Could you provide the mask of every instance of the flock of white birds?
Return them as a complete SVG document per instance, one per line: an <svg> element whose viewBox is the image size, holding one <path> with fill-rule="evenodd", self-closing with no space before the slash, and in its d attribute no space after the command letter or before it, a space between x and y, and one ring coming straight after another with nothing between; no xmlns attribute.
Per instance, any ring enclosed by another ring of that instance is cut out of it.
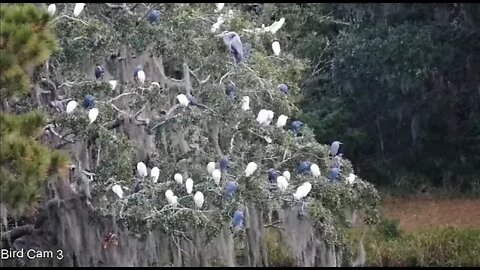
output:
<svg viewBox="0 0 480 270"><path fill-rule="evenodd" d="M274 117L274 111L263 109L258 114L256 120L260 125L265 126L270 125ZM217 168L214 161L208 163L207 168L207 172L212 178L215 184L219 186L222 176L222 172ZM312 189L311 182L306 182L298 187L293 195L294 199L300 200L306 197ZM284 171L282 175L278 176L276 180L276 184L280 191L285 192L287 189L291 175L289 171ZM285 18L281 18L279 21L275 21L271 26L266 27L262 24L262 28L257 28L256 31L276 33L285 23ZM165 193L165 197L169 205L176 206L178 203L178 196L174 195L173 191L169 189ZM192 196L196 207L200 209L204 203L204 196L202 192L198 191ZM257 170L258 166L255 162L249 162L245 170L245 176L250 177ZM144 178L148 176L146 165L142 162L137 163L137 172L140 177ZM160 175L160 169L154 166L150 171L150 178L153 183L157 183ZM85 3L76 3L73 12L74 17L78 17L85 7ZM242 98L241 110L245 111L250 110L250 99L247 95ZM288 116L280 115L277 120L276 125L279 128L283 128L287 124ZM119 198L123 198L123 189L119 184L114 184L111 189ZM93 108L88 111L88 116L91 124L95 121L98 115L98 109ZM193 179L189 178L185 181L186 192L190 195L193 191L194 185ZM177 96L178 102L183 106L188 106L190 102L186 95L182 94ZM226 19L221 14L216 23L212 26L211 31L215 32ZM317 164L312 164L310 167L311 172L314 177L318 177L321 175L320 170ZM74 111L79 103L73 100L67 104L66 112L70 113ZM278 41L272 42L272 50L276 56L280 55L281 49ZM183 186L183 176L179 173L174 174L174 181L178 184ZM137 74L138 81L142 84L145 82L145 73L141 69ZM54 15L56 11L56 4L50 4L47 9L50 14ZM351 173L346 179L348 183L352 184L356 180L356 175ZM219 3L214 11L219 12L224 8L225 4ZM112 79L109 83L112 89L116 89L117 81ZM331 150L337 152L339 145L332 145ZM228 15L232 15L231 9Z"/></svg>

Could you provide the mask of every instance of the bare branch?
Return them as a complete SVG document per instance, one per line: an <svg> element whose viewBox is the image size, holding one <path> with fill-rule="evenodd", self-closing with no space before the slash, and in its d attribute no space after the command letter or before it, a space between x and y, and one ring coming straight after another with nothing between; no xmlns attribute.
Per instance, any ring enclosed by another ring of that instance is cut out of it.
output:
<svg viewBox="0 0 480 270"><path fill-rule="evenodd" d="M68 16L69 15L63 15L58 17L57 17L50 22L52 24L56 23L58 21L63 18L68 18L68 19L80 22L86 25L86 26L90 25L88 23L82 20Z"/></svg>

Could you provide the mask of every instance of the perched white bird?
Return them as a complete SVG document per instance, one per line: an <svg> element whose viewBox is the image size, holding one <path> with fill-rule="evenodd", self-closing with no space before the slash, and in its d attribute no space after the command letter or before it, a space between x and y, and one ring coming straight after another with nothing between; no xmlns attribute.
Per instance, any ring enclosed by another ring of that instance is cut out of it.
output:
<svg viewBox="0 0 480 270"><path fill-rule="evenodd" d="M158 180L160 172L158 167L153 167L151 170L150 174L152 179L153 183L156 183Z"/></svg>
<svg viewBox="0 0 480 270"><path fill-rule="evenodd" d="M253 174L256 170L258 166L257 165L255 162L250 162L249 164L248 162L247 168L246 166L245 173L246 177L248 177Z"/></svg>
<svg viewBox="0 0 480 270"><path fill-rule="evenodd" d="M223 3L217 3L216 5L216 9L213 11L218 12L219 12L224 8L225 4Z"/></svg>
<svg viewBox="0 0 480 270"><path fill-rule="evenodd" d="M170 204L168 205L175 206L178 204L178 197L176 196L172 196L167 198L167 202Z"/></svg>
<svg viewBox="0 0 480 270"><path fill-rule="evenodd" d="M168 190L165 192L165 196L168 200L168 198L173 197L174 194L173 194L172 190Z"/></svg>
<svg viewBox="0 0 480 270"><path fill-rule="evenodd" d="M96 119L99 113L99 110L96 108L92 108L91 110L90 108L88 115L90 122L91 123L93 123Z"/></svg>
<svg viewBox="0 0 480 270"><path fill-rule="evenodd" d="M269 28L268 30L273 34L274 34L282 27L285 22L285 18L282 17L279 21L275 21Z"/></svg>
<svg viewBox="0 0 480 270"><path fill-rule="evenodd" d="M288 121L288 116L282 115L280 115L277 120L276 126L280 128L281 128L286 125L287 119Z"/></svg>
<svg viewBox="0 0 480 270"><path fill-rule="evenodd" d="M256 119L257 122L261 124L263 124L267 121L268 121L269 116L269 112L267 110L263 109L261 110L260 110Z"/></svg>
<svg viewBox="0 0 480 270"><path fill-rule="evenodd" d="M313 176L316 177L320 176L321 174L320 170L318 166L318 165L313 163L312 165L311 163L310 169L312 173Z"/></svg>
<svg viewBox="0 0 480 270"><path fill-rule="evenodd" d="M274 41L272 44L272 49L275 55L278 56L279 56L281 51L279 42L278 41Z"/></svg>
<svg viewBox="0 0 480 270"><path fill-rule="evenodd" d="M186 184L186 190L188 194L191 194L193 190L193 184L194 184L192 179L190 178L189 177L186 181L185 186Z"/></svg>
<svg viewBox="0 0 480 270"><path fill-rule="evenodd" d="M160 84L157 82L152 82L151 85L154 85L158 87L159 88L160 88Z"/></svg>
<svg viewBox="0 0 480 270"><path fill-rule="evenodd" d="M177 95L177 99L181 105L186 107L187 106L189 105L189 100L186 95L182 94L178 94L180 95Z"/></svg>
<svg viewBox="0 0 480 270"><path fill-rule="evenodd" d="M310 191L311 191L312 185L308 182L305 183L299 187L297 189L293 196L297 200L299 200L307 196Z"/></svg>
<svg viewBox="0 0 480 270"><path fill-rule="evenodd" d="M73 12L74 17L78 17L83 10L86 4L84 3L76 3L74 9L74 14Z"/></svg>
<svg viewBox="0 0 480 270"><path fill-rule="evenodd" d="M221 171L219 169L215 169L214 171L213 169L212 176L216 185L219 185L221 177Z"/></svg>
<svg viewBox="0 0 480 270"><path fill-rule="evenodd" d="M177 173L174 175L174 179L176 183L181 184L183 183L183 176L181 174Z"/></svg>
<svg viewBox="0 0 480 270"><path fill-rule="evenodd" d="M69 101L67 105L66 112L69 113L73 112L76 108L78 106L78 102L77 102L73 100L71 101Z"/></svg>
<svg viewBox="0 0 480 270"><path fill-rule="evenodd" d="M111 87L112 91L113 90L115 89L117 85L117 81L115 80L110 80L109 83Z"/></svg>
<svg viewBox="0 0 480 270"><path fill-rule="evenodd" d="M287 177L282 176L278 176L277 179L277 185L282 192L286 190L288 186L288 182L286 178Z"/></svg>
<svg viewBox="0 0 480 270"><path fill-rule="evenodd" d="M195 205L197 208L201 208L203 206L204 200L204 196L202 192L198 191L197 191L194 196L194 201Z"/></svg>
<svg viewBox="0 0 480 270"><path fill-rule="evenodd" d="M267 121L263 123L266 125L270 125L270 124L273 120L274 116L274 112L270 110L267 110Z"/></svg>
<svg viewBox="0 0 480 270"><path fill-rule="evenodd" d="M137 172L140 177L142 177L142 178L147 176L148 175L147 173L147 169L146 165L142 162L138 162L137 165Z"/></svg>
<svg viewBox="0 0 480 270"><path fill-rule="evenodd" d="M210 176L215 169L215 162L209 162L207 165L207 171Z"/></svg>
<svg viewBox="0 0 480 270"><path fill-rule="evenodd" d="M53 16L55 14L56 10L56 5L54 4L50 4L47 9L48 13Z"/></svg>
<svg viewBox="0 0 480 270"><path fill-rule="evenodd" d="M349 184L353 184L353 183L355 180L357 176L354 174L352 173L351 172L347 178L347 180Z"/></svg>
<svg viewBox="0 0 480 270"><path fill-rule="evenodd" d="M116 184L113 186L112 187L112 191L120 198L124 197L123 196L123 191L120 185Z"/></svg>
<svg viewBox="0 0 480 270"><path fill-rule="evenodd" d="M289 171L285 171L284 170L283 175L287 180L290 180L291 175Z"/></svg>
<svg viewBox="0 0 480 270"><path fill-rule="evenodd" d="M250 100L249 96L244 96L242 99L242 104L241 106L242 110L246 111L250 110L249 104Z"/></svg>
<svg viewBox="0 0 480 270"><path fill-rule="evenodd" d="M138 81L142 84L145 82L145 77L146 79L145 72L143 70L139 70L137 74Z"/></svg>

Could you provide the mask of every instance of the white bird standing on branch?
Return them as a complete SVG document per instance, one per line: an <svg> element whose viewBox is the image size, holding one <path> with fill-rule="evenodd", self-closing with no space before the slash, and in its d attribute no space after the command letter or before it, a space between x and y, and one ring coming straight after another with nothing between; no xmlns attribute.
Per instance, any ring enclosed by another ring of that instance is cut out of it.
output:
<svg viewBox="0 0 480 270"><path fill-rule="evenodd" d="M137 165L137 172L139 176L143 178L147 176L148 175L147 173L147 169L146 165L142 162L138 162Z"/></svg>
<svg viewBox="0 0 480 270"><path fill-rule="evenodd" d="M284 170L283 175L287 180L290 180L291 176L290 172L289 171L285 171Z"/></svg>
<svg viewBox="0 0 480 270"><path fill-rule="evenodd" d="M225 4L226 3L217 3L216 6L216 10L215 8L214 12L219 12L224 8Z"/></svg>
<svg viewBox="0 0 480 270"><path fill-rule="evenodd" d="M178 94L180 95L177 95L177 99L182 106L187 107L189 105L189 101L186 95L182 94Z"/></svg>
<svg viewBox="0 0 480 270"><path fill-rule="evenodd" d="M144 71L143 70L139 70L137 74L138 81L142 84L144 84L146 76Z"/></svg>
<svg viewBox="0 0 480 270"><path fill-rule="evenodd" d="M288 182L286 178L283 176L278 176L276 180L277 180L277 185L282 192L286 190L288 186Z"/></svg>
<svg viewBox="0 0 480 270"><path fill-rule="evenodd" d="M207 165L207 171L209 175L212 175L212 173L215 169L215 162L209 162Z"/></svg>
<svg viewBox="0 0 480 270"><path fill-rule="evenodd" d="M273 34L274 34L283 26L285 22L285 18L282 17L279 21L275 21L269 28L268 30Z"/></svg>
<svg viewBox="0 0 480 270"><path fill-rule="evenodd" d="M84 3L76 3L74 7L74 11L73 13L74 17L78 17L83 10L86 4Z"/></svg>
<svg viewBox="0 0 480 270"><path fill-rule="evenodd" d="M91 110L90 108L88 115L90 123L90 124L94 122L96 119L99 113L99 110L96 108L92 108Z"/></svg>
<svg viewBox="0 0 480 270"><path fill-rule="evenodd" d="M310 168L310 172L311 171L313 176L315 177L319 177L321 174L320 170L317 164L311 164Z"/></svg>
<svg viewBox="0 0 480 270"><path fill-rule="evenodd" d="M171 190L167 190L165 193L165 196L168 200L168 198L173 196L174 195L172 191Z"/></svg>
<svg viewBox="0 0 480 270"><path fill-rule="evenodd" d="M347 182L350 184L354 184L353 183L355 180L357 176L354 174L352 173L351 172L347 178Z"/></svg>
<svg viewBox="0 0 480 270"><path fill-rule="evenodd" d="M280 128L281 128L286 125L287 119L288 121L288 116L282 115L280 115L277 120L276 126Z"/></svg>
<svg viewBox="0 0 480 270"><path fill-rule="evenodd" d="M263 123L268 126L273 120L274 116L274 112L270 110L267 110L267 121Z"/></svg>
<svg viewBox="0 0 480 270"><path fill-rule="evenodd" d="M242 97L242 104L241 106L242 110L246 111L250 110L249 104L250 100L249 96L246 96Z"/></svg>
<svg viewBox="0 0 480 270"><path fill-rule="evenodd" d="M279 56L281 51L279 42L278 41L274 41L272 44L272 49L275 55L278 56Z"/></svg>
<svg viewBox="0 0 480 270"><path fill-rule="evenodd" d="M123 191L120 185L116 184L113 186L112 187L112 191L120 198L124 197L123 196Z"/></svg>
<svg viewBox="0 0 480 270"><path fill-rule="evenodd" d="M112 90L116 90L115 89L117 85L117 81L115 80L110 80L109 83L111 87Z"/></svg>
<svg viewBox="0 0 480 270"><path fill-rule="evenodd" d="M183 176L181 174L177 173L174 175L174 178L175 182L181 185L183 182Z"/></svg>
<svg viewBox="0 0 480 270"><path fill-rule="evenodd" d="M193 185L194 183L192 179L190 178L189 177L186 181L185 186L186 186L186 190L188 194L191 194L193 190Z"/></svg>
<svg viewBox="0 0 480 270"><path fill-rule="evenodd" d="M263 109L261 110L260 110L256 119L256 120L259 124L263 124L268 120L269 114L267 110Z"/></svg>
<svg viewBox="0 0 480 270"><path fill-rule="evenodd" d="M311 191L312 187L312 185L308 182L305 183L299 187L297 189L293 196L297 200L299 200L307 196L310 191Z"/></svg>
<svg viewBox="0 0 480 270"><path fill-rule="evenodd" d="M249 164L248 162L247 168L246 166L245 173L246 177L248 177L252 175L256 170L258 166L257 165L255 162L250 162Z"/></svg>
<svg viewBox="0 0 480 270"><path fill-rule="evenodd" d="M202 192L198 191L197 191L194 196L194 202L196 207L200 209L201 208L202 208L204 201L204 196Z"/></svg>
<svg viewBox="0 0 480 270"><path fill-rule="evenodd" d="M66 112L69 113L73 112L76 108L78 106L78 102L73 100L71 101L69 101L67 105Z"/></svg>
<svg viewBox="0 0 480 270"><path fill-rule="evenodd" d="M153 167L151 170L150 174L152 179L153 183L156 183L158 180L160 172L158 167Z"/></svg>
<svg viewBox="0 0 480 270"><path fill-rule="evenodd" d="M216 185L219 185L220 184L221 176L221 171L218 169L214 169L216 170L213 170L212 174L212 178L213 178Z"/></svg>
<svg viewBox="0 0 480 270"><path fill-rule="evenodd" d="M50 4L47 9L48 13L53 16L55 14L56 10L56 5L54 4Z"/></svg>

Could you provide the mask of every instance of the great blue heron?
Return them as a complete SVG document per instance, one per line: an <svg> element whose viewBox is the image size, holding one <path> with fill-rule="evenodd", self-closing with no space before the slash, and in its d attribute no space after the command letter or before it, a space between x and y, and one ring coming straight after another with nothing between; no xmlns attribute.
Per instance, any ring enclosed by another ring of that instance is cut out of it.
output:
<svg viewBox="0 0 480 270"><path fill-rule="evenodd" d="M243 60L244 56L244 51L242 42L238 34L234 32L231 32L225 31L219 36L223 37L224 42L229 50L229 52L235 59L236 63L240 63Z"/></svg>

